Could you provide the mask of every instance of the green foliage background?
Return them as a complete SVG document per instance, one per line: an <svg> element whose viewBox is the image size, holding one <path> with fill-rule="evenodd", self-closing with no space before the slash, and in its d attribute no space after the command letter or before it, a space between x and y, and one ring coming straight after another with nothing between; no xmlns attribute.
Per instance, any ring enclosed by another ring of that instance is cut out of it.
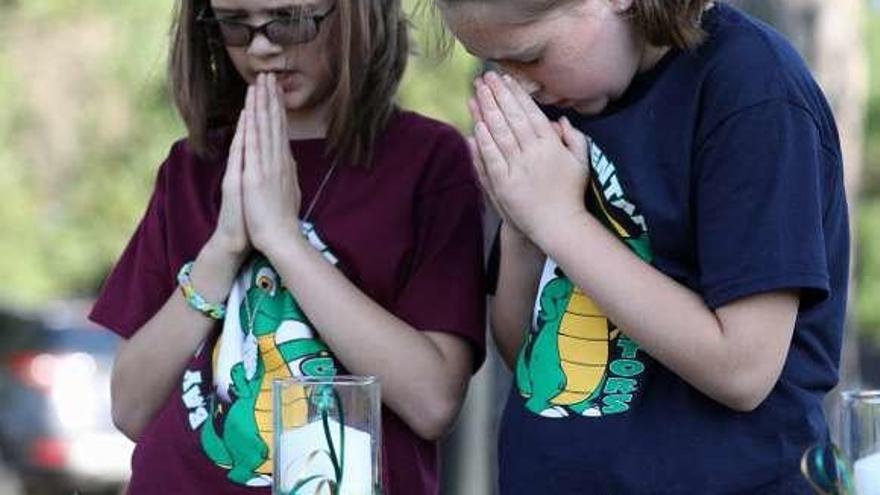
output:
<svg viewBox="0 0 880 495"><path fill-rule="evenodd" d="M866 21L866 32L868 36L871 77L867 127L866 158L862 198L859 217L854 224L858 226L859 234L858 255L856 269L858 279L857 310L859 327L873 338L880 347L880 2L874 1L869 9L870 13Z"/></svg>
<svg viewBox="0 0 880 495"><path fill-rule="evenodd" d="M36 0L0 2L0 153L0 271L4 283L0 287L0 305L35 306L50 298L92 295L123 248L144 209L157 168L173 142L183 135L183 128L170 103L165 82L165 59L173 0ZM859 327L880 339L880 13L875 5L867 18L872 77L866 172L860 218L853 223L859 227L857 316ZM413 59L400 94L403 105L452 122L465 130L469 122L465 102L478 63L458 49L448 61L418 56ZM413 21L422 29L430 23L421 15ZM407 1L410 10L416 0ZM414 38L424 39L418 30Z"/></svg>
<svg viewBox="0 0 880 495"><path fill-rule="evenodd" d="M0 259L0 305L31 307L51 298L88 296L93 294L127 242L146 205L157 168L173 142L185 134L172 106L165 82L165 62L174 0L126 0L118 3L101 0L32 0L0 3L0 140ZM477 62L459 50L448 60L414 57L399 96L403 105L465 127L468 122L465 100ZM426 24L421 16L414 22Z"/></svg>

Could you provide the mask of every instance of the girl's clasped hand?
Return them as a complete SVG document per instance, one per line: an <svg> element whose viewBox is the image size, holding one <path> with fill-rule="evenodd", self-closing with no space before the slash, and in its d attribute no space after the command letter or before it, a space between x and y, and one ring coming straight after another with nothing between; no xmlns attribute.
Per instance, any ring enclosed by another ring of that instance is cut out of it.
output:
<svg viewBox="0 0 880 495"><path fill-rule="evenodd" d="M276 76L272 73L261 73L248 89L244 108L241 113L230 149L227 167L223 182L223 196L217 234L223 236L230 251L245 254L252 247L262 251L274 239L297 228L301 205L301 195L296 161L291 152L288 138L287 119Z"/></svg>
<svg viewBox="0 0 880 495"><path fill-rule="evenodd" d="M589 174L588 139L564 117L558 122L551 122L519 83L510 76L490 72L475 81L476 96L470 100L469 107L475 122L474 137L468 138L476 172L483 189L503 219L518 229L521 234L539 243L547 229L553 229L559 225L559 220L585 213L583 196Z"/></svg>

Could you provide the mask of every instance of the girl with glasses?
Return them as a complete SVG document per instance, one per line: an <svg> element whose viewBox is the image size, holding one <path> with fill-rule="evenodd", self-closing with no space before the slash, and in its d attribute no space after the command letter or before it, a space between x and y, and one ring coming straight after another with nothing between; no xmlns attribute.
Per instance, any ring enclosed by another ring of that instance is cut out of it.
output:
<svg viewBox="0 0 880 495"><path fill-rule="evenodd" d="M703 0L436 0L450 29L472 54L494 62L502 72L479 77L471 107L476 123L472 146L482 184L505 220L497 238L492 325L496 343L515 376L499 432L501 494L810 494L812 490L799 471L800 456L812 445L829 439L822 398L836 385L847 295L849 242L842 161L836 126L824 96L795 50L775 31L726 3Z"/></svg>
<svg viewBox="0 0 880 495"><path fill-rule="evenodd" d="M459 410L470 376L484 358L484 317L480 201L466 142L451 127L396 107L393 100L408 57L407 25L398 0L179 0L170 57L170 77L175 102L188 128L188 137L175 144L160 170L146 214L104 287L90 317L127 339L120 348L112 378L114 422L137 443L129 493L268 493L273 482L270 384L274 378L347 374L376 376L382 387L382 479L385 494L432 494L438 491L437 443Z"/></svg>

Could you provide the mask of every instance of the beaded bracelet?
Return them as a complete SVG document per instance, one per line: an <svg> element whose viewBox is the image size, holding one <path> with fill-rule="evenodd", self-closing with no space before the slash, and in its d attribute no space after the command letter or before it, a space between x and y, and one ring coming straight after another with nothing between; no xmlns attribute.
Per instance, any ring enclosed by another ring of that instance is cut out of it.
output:
<svg viewBox="0 0 880 495"><path fill-rule="evenodd" d="M225 317L226 311L225 304L215 304L207 302L194 288L190 278L193 263L192 261L183 265L177 276L177 280L186 301L191 307L211 318L217 320L221 320Z"/></svg>

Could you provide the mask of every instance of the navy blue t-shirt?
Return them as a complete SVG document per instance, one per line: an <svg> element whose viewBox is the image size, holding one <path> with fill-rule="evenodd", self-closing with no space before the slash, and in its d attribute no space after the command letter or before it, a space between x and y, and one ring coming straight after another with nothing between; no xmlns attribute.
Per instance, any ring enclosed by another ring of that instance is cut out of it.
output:
<svg viewBox="0 0 880 495"><path fill-rule="evenodd" d="M777 290L796 289L802 294L794 334L782 375L767 399L754 412L736 412L710 399L656 361L608 320L588 295L576 288L550 259L544 268L531 328L516 364L516 379L503 416L499 446L501 494L811 494L798 469L799 458L810 445L829 438L822 407L823 396L836 384L847 292L849 237L841 155L837 133L829 107L801 58L779 34L732 7L719 3L703 16L708 39L694 52L671 51L655 68L637 78L624 96L600 115L588 117L567 113L572 122L595 141L591 150L592 172L587 194L587 208L642 259L702 296L711 310L745 296ZM554 119L562 113L551 108L547 111Z"/></svg>

